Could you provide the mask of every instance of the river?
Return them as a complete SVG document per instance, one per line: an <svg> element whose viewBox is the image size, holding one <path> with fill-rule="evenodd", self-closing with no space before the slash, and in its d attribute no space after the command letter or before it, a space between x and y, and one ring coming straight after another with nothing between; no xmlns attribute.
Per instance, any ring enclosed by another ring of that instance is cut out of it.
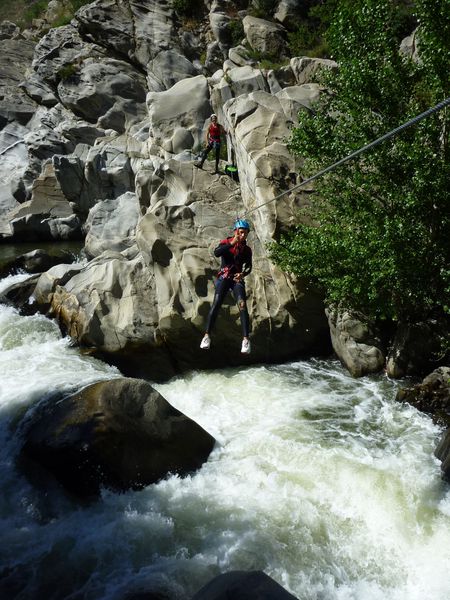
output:
<svg viewBox="0 0 450 600"><path fill-rule="evenodd" d="M25 600L122 600L129 592L165 591L171 599L187 600L214 575L233 569L262 569L301 600L448 600L450 596L450 487L441 480L439 463L432 454L441 432L427 416L394 401L397 384L383 376L351 379L335 360L317 360L192 374L155 386L176 407L198 422L218 440L215 449L202 469L184 480L174 476L140 491L118 494L105 490L98 502L80 507L54 487L44 494L23 477L14 464L21 442L13 427L23 413L47 394L120 375L119 371L88 356L82 356L52 321L40 315L24 317L11 307L0 306L0 441L1 445L0 554L0 597Z"/></svg>

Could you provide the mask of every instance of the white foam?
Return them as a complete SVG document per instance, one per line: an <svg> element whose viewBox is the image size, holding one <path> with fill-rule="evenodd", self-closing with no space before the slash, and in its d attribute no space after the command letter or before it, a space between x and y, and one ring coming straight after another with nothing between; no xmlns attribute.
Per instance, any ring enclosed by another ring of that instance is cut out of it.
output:
<svg viewBox="0 0 450 600"><path fill-rule="evenodd" d="M198 422L219 441L203 468L183 480L174 475L141 491L118 494L106 491L99 502L81 509L60 497L43 498L13 469L13 451L5 434L6 461L1 465L5 492L0 515L3 563L28 565L26 584L28 597L37 597L41 580L67 598L76 591L86 600L120 600L130 591L167 591L172 598L188 598L217 573L233 570L262 569L299 598L315 600L449 600L450 490L440 479L439 465L432 453L440 433L427 416L393 401L397 385L383 377L353 380L334 362L311 361L276 367L259 367L210 373L196 373L155 387L175 406ZM109 377L108 368L79 354L60 338L54 324L35 317L25 323L14 311L0 309L0 340L8 340L2 321L29 332L29 344L11 343L1 351L4 410L15 408L18 396L24 404L46 387L70 385L82 378ZM23 381L25 360L30 362L30 375ZM13 382L22 375L21 384Z"/></svg>

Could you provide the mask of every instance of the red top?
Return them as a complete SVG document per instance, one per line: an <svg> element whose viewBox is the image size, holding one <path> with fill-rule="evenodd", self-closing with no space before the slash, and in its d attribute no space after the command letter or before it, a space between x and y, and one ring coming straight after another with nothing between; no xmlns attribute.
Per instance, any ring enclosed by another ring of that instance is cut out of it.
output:
<svg viewBox="0 0 450 600"><path fill-rule="evenodd" d="M208 130L209 138L213 141L220 141L220 137L221 131L220 125L216 123L211 123Z"/></svg>

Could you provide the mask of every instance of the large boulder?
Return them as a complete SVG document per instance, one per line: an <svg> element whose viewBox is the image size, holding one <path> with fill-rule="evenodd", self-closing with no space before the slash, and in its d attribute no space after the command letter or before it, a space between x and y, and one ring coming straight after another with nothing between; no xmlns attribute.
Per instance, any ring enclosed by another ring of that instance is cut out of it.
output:
<svg viewBox="0 0 450 600"><path fill-rule="evenodd" d="M85 60L99 59L105 55L104 49L94 43L90 43L83 39L73 24L51 29L46 35L41 38L35 48L32 65L33 71L32 85L36 85L38 81L42 82L55 93L58 83L79 67Z"/></svg>
<svg viewBox="0 0 450 600"><path fill-rule="evenodd" d="M230 571L230 572L219 575L207 584L192 597L192 600L226 600L230 599L237 600L296 600L296 598L262 571Z"/></svg>
<svg viewBox="0 0 450 600"><path fill-rule="evenodd" d="M160 379L194 368L211 368L241 364L239 311L230 297L221 310L215 334L220 343L214 343L210 353L199 350L199 344L213 296L213 277L219 266L211 251L226 234L240 205L239 186L227 177L212 177L208 172L195 169L192 164L171 160L156 163L142 174L136 191L146 215L138 221L136 233L137 249L133 247L121 252L106 251L86 265L79 273L52 291L51 304L53 312L70 334L82 344L95 347L127 373ZM257 233L252 233L251 244L254 250L254 270L248 281L249 305L252 322L253 351L245 362L271 362L288 359L303 353L323 350L327 342L327 326L319 296L302 282L292 279L275 267L267 257L265 244Z"/></svg>
<svg viewBox="0 0 450 600"><path fill-rule="evenodd" d="M246 16L243 20L244 31L247 39L252 49L259 52L263 55L282 57L285 54L287 46L286 39L286 30L282 26L271 21L267 21L256 17Z"/></svg>
<svg viewBox="0 0 450 600"><path fill-rule="evenodd" d="M25 144L24 137L28 132L27 128L15 122L6 125L0 132L0 154L1 158L0 169L0 236L8 237L11 233L7 213L18 205L18 201L24 201L26 197L26 193L21 179L28 165L28 158L27 149Z"/></svg>
<svg viewBox="0 0 450 600"><path fill-rule="evenodd" d="M21 255L5 263L0 262L0 278L10 274L16 274L19 270L32 274L41 273L51 268L56 265L64 263L65 264L73 262L73 258L70 253L64 250L60 251L56 249L55 253L50 254L44 250L38 248L34 250Z"/></svg>
<svg viewBox="0 0 450 600"><path fill-rule="evenodd" d="M59 98L64 105L86 121L105 129L113 129L121 133L143 119L146 114L145 104L146 84L144 76L126 62L110 58L87 58L74 68L72 73L59 82L57 89Z"/></svg>
<svg viewBox="0 0 450 600"><path fill-rule="evenodd" d="M127 192L115 199L107 199L97 203L90 211L85 226L86 231L85 252L91 257L99 256L104 250L112 249L119 252L125 250L134 244L135 230L140 214L140 206L135 194L131 192Z"/></svg>
<svg viewBox="0 0 450 600"><path fill-rule="evenodd" d="M150 120L150 133L154 142L168 152L177 154L183 150L199 146L203 141L203 129L205 121L211 114L212 110L209 98L209 92L207 80L202 74L179 82L167 91L159 92L150 92L147 96L147 103Z"/></svg>
<svg viewBox="0 0 450 600"><path fill-rule="evenodd" d="M63 285L76 274L80 272L84 266L81 262L76 263L66 264L59 264L50 268L41 274L32 293L32 296L34 303L40 311L45 313L49 310L56 286Z"/></svg>
<svg viewBox="0 0 450 600"><path fill-rule="evenodd" d="M14 240L25 241L82 239L81 222L62 192L54 173L53 163L47 163L42 173L33 184L31 200L19 205L8 214L11 230L11 235Z"/></svg>
<svg viewBox="0 0 450 600"><path fill-rule="evenodd" d="M124 55L147 72L149 89L159 91L171 87L178 81L187 77L199 74L197 70L181 51L178 33L174 25L174 13L170 2L159 0L145 3L139 0L131 0L125 4L110 0L99 0L80 9L76 14L81 34L112 50L119 55Z"/></svg>
<svg viewBox="0 0 450 600"><path fill-rule="evenodd" d="M328 59L313 58L307 57L295 57L290 60L290 66L295 77L298 85L301 85L314 82L320 75L320 72L324 70L335 70L339 67L335 61Z"/></svg>
<svg viewBox="0 0 450 600"><path fill-rule="evenodd" d="M103 485L118 490L137 489L158 481L170 474L185 475L201 467L212 451L215 441L203 428L173 407L146 381L120 378L93 384L70 396L59 400L43 402L24 423L22 456L25 462L37 463L52 473L63 486L75 495L83 497L97 495Z"/></svg>
<svg viewBox="0 0 450 600"><path fill-rule="evenodd" d="M296 223L299 208L309 203L308 193L309 189L290 194L288 190L296 184L302 161L295 158L286 148L286 140L290 134L289 123L286 117L285 108L290 114L297 109L307 110L304 97L302 103L295 101L294 96L287 101L262 91L255 91L250 94L237 97L226 102L223 108L225 115L224 121L229 131L236 157L241 186L242 195L246 211L252 211L251 216L263 244L277 238L286 227ZM269 202L282 192L287 192L279 201Z"/></svg>
<svg viewBox="0 0 450 600"><path fill-rule="evenodd" d="M56 176L62 191L67 199L76 209L77 213L86 216L91 208L100 200L114 199L134 189L134 175L131 162L135 152L139 156L143 146L127 134L119 136L103 136L93 147L86 144L78 144L73 153L65 156L54 156L53 161Z"/></svg>
<svg viewBox="0 0 450 600"><path fill-rule="evenodd" d="M374 325L360 314L330 308L326 310L329 324L333 349L340 360L354 377L359 377L363 375L380 371L385 363L385 352L381 338Z"/></svg>
<svg viewBox="0 0 450 600"><path fill-rule="evenodd" d="M278 21L285 27L290 30L295 30L301 22L301 18L299 8L299 0L281 0L278 4L277 9L273 17Z"/></svg>

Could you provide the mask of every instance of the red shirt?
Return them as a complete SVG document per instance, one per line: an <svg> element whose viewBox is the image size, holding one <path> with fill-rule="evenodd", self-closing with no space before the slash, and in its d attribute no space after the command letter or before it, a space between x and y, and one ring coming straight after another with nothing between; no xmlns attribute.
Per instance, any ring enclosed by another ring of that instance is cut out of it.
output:
<svg viewBox="0 0 450 600"><path fill-rule="evenodd" d="M220 125L216 123L211 123L208 130L209 138L213 141L220 141L221 129Z"/></svg>

